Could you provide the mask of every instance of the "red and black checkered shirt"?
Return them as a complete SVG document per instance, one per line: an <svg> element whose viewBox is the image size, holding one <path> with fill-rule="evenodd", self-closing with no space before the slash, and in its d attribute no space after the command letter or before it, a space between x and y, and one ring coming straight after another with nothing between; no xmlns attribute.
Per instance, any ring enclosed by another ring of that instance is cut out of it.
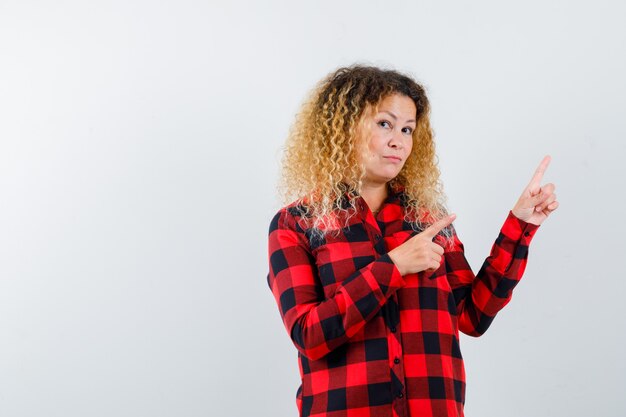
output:
<svg viewBox="0 0 626 417"><path fill-rule="evenodd" d="M539 226L522 221L509 212L488 257L475 276L464 255L464 248L453 227L455 245L446 248L439 268L433 273L421 272L402 276L387 253L417 233L403 218L404 192L390 192L377 216L372 213L362 197L345 194L344 199L356 198L357 213L338 237L328 235L323 239L315 238L303 224L301 207L293 203L278 211L269 228L269 272L267 279L286 329L297 349L301 384L296 393L296 403L300 416L367 417L438 417L463 416L466 377L459 342L459 331L477 338L486 331L496 315L511 299L512 291L521 278L527 262L528 246Z"/></svg>

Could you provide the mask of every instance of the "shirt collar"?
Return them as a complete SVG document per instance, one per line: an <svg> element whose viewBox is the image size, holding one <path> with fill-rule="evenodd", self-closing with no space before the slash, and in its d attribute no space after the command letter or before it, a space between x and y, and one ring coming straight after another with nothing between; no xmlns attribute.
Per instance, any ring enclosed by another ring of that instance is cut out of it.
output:
<svg viewBox="0 0 626 417"><path fill-rule="evenodd" d="M405 186L400 184L395 185L395 190L390 186L388 184L388 195L384 203L399 202L404 202L403 195L404 197ZM347 209L350 205L351 200L360 198L361 196L356 193L354 195L348 191L344 191L342 198L342 208ZM349 188L346 183L342 182L345 189Z"/></svg>

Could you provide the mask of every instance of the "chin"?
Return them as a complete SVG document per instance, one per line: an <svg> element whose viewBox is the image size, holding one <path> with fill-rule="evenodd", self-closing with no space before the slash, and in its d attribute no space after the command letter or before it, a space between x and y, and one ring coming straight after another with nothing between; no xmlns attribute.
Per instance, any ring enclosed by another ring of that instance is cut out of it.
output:
<svg viewBox="0 0 626 417"><path fill-rule="evenodd" d="M370 180L376 182L385 182L385 183L390 181L397 177L400 171L398 169L397 173L394 169L394 171L387 171L379 172L375 174L370 176Z"/></svg>
<svg viewBox="0 0 626 417"><path fill-rule="evenodd" d="M386 183L394 179L397 175L393 176L379 176L378 179L379 182L384 182Z"/></svg>
<svg viewBox="0 0 626 417"><path fill-rule="evenodd" d="M386 173L386 175L385 175L380 176L386 179L386 181L390 181L397 177L399 175L400 171L396 171L398 172Z"/></svg>

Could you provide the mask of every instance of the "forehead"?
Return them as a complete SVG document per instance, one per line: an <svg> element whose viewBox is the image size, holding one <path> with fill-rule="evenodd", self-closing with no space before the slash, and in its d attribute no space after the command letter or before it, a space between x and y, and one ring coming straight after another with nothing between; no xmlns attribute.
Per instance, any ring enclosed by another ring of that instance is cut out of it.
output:
<svg viewBox="0 0 626 417"><path fill-rule="evenodd" d="M401 120L415 119L417 109L414 102L410 97L397 93L386 96L377 103L377 112L390 112L392 113Z"/></svg>

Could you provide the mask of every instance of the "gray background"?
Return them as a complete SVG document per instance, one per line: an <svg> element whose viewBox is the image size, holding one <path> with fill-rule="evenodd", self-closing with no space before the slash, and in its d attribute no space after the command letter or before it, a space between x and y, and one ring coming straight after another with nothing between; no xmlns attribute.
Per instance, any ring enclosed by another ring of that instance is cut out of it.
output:
<svg viewBox="0 0 626 417"><path fill-rule="evenodd" d="M553 157L543 183L554 182L561 207L542 225L531 245L527 270L511 301L481 339L462 335L461 348L467 364L467 416L625 416L624 298L624 155L626 92L626 49L625 6L620 1L352 1L338 2L64 1L0 1L0 416L295 416L295 394L299 382L296 351L286 334L267 284L267 232L270 219L280 206L275 190L281 146L301 100L314 83L337 66L359 62L386 66L409 72L426 86L433 108L432 118L444 183L469 262L477 273L505 218L545 153Z"/></svg>

